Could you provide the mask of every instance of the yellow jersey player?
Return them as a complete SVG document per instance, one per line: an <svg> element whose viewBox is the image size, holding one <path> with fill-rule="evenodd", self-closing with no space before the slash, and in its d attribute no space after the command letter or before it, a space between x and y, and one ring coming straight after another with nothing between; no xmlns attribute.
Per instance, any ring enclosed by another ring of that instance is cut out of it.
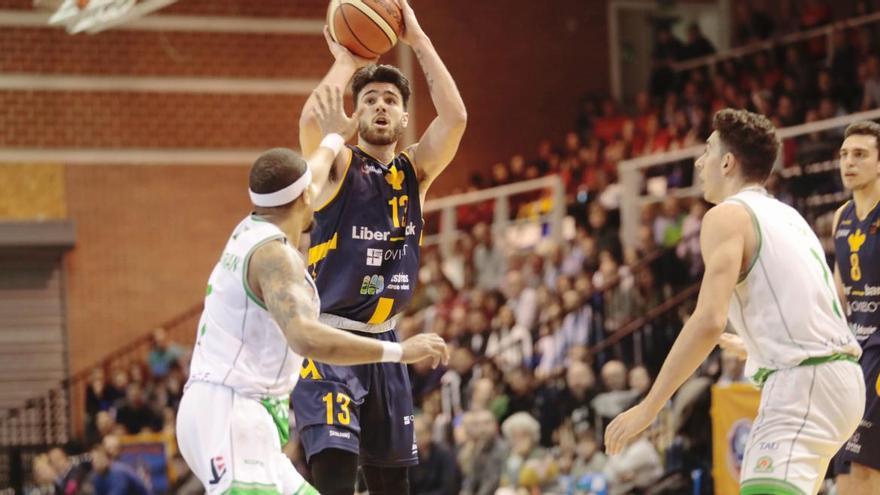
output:
<svg viewBox="0 0 880 495"><path fill-rule="evenodd" d="M397 342L395 324L411 298L417 282L422 224L421 206L431 184L453 159L466 126L466 109L453 80L407 2L401 0L405 29L400 39L412 48L424 73L437 114L417 143L398 153L398 141L408 123L409 82L397 68L357 58L327 37L335 61L322 83L340 89L350 82L359 119L357 146L346 147L330 165L314 168L313 182L319 190L308 263L321 297L321 322L383 342ZM407 467L419 462L414 435L411 387L405 365L394 363L360 366L336 366L321 360L307 361L292 401L297 426L317 489L324 495L352 495L358 469L361 465L371 495L404 495L408 493ZM322 139L310 111L322 103L317 92L306 101L300 121L300 145L303 153L311 153Z"/></svg>

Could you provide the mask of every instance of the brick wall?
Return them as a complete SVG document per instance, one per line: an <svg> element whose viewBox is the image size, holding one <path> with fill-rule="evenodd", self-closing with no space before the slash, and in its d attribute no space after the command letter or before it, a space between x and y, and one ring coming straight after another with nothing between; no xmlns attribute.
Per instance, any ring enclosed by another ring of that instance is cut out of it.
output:
<svg viewBox="0 0 880 495"><path fill-rule="evenodd" d="M232 226L246 213L246 163L239 167L81 165L65 167L66 212L77 224L77 245L68 258L69 287L68 302L71 371L76 371L198 301L211 268ZM471 0L414 0L422 23L458 83L469 109L469 128L455 162L437 184L434 193L445 193L464 181L471 171L483 169L520 151L531 155L541 137L559 137L573 125L578 99L583 92L607 89L607 41L605 1L589 0L475 2ZM304 96L268 94L19 91L0 90L0 148L177 148L250 149L296 145L296 123ZM132 31L111 31L95 35L70 36L57 28L3 28L0 32L0 74L23 73L85 75L250 78L319 78L332 62L320 36ZM163 10L162 14L190 15L323 18L327 0L185 0ZM417 76L414 99L418 130L423 130L434 114L423 77ZM32 0L0 0L0 8L30 10Z"/></svg>

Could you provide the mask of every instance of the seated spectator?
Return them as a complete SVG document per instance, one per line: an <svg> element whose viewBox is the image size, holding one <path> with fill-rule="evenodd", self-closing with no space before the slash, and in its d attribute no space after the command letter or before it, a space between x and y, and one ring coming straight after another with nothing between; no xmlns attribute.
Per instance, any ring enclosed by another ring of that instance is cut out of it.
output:
<svg viewBox="0 0 880 495"><path fill-rule="evenodd" d="M489 336L485 352L486 357L493 360L500 369L504 371L531 365L533 350L531 333L523 327L515 324L513 309L508 306L503 306L498 309L497 315L493 322L493 330Z"/></svg>
<svg viewBox="0 0 880 495"><path fill-rule="evenodd" d="M150 429L154 431L159 431L162 426L162 418L147 402L143 391L141 387L138 383L133 383L129 385L126 397L120 404L117 410L116 418L118 423L124 427L129 434L135 434L139 433L144 429Z"/></svg>
<svg viewBox="0 0 880 495"><path fill-rule="evenodd" d="M148 356L148 361L150 372L154 378L162 378L167 375L172 365L177 362L180 357L184 355L184 350L179 344L170 342L168 337L167 332L164 328L156 328L153 333L153 342L152 347Z"/></svg>
<svg viewBox="0 0 880 495"><path fill-rule="evenodd" d="M52 470L56 476L54 482L56 489L56 493L66 495L74 495L79 493L84 488L85 480L89 471L88 465L70 458L63 448L56 447L49 450L47 458Z"/></svg>
<svg viewBox="0 0 880 495"><path fill-rule="evenodd" d="M699 26L695 21L688 25L687 32L687 41L682 49L682 59L685 60L707 56L715 53L715 48L709 40L702 33Z"/></svg>
<svg viewBox="0 0 880 495"><path fill-rule="evenodd" d="M35 487L28 495L54 495L56 491L55 481L58 475L53 468L50 462L47 454L39 454L33 458L32 465L33 478Z"/></svg>
<svg viewBox="0 0 880 495"><path fill-rule="evenodd" d="M507 447L498 434L497 422L495 417L489 410L477 410L465 414L462 421L464 433L464 439L459 447L457 459L463 475L461 495L494 495L500 483L507 453Z"/></svg>
<svg viewBox="0 0 880 495"><path fill-rule="evenodd" d="M586 425L580 425L575 429L576 439L576 453L574 465L572 469L573 474L577 479L590 474L602 473L607 462L607 456L599 449L599 445L596 439L596 433L593 429Z"/></svg>
<svg viewBox="0 0 880 495"><path fill-rule="evenodd" d="M96 446L91 453L93 472L90 480L94 495L150 495L151 492L144 481L139 477L131 467L116 461L112 461L103 446Z"/></svg>
<svg viewBox="0 0 880 495"><path fill-rule="evenodd" d="M637 489L646 489L661 478L664 472L661 459L655 447L647 438L647 434L643 433L619 454L609 458L604 468L604 473L608 478L611 495L621 495L633 493Z"/></svg>
<svg viewBox="0 0 880 495"><path fill-rule="evenodd" d="M531 414L520 412L509 417L502 425L502 432L506 441L510 446L510 453L505 462L505 467L502 476L502 485L513 487L524 487L531 488L551 484L555 481L555 469L550 466L552 459L544 449L539 446L540 434L540 424Z"/></svg>
<svg viewBox="0 0 880 495"><path fill-rule="evenodd" d="M456 495L459 491L459 473L455 458L451 452L442 444L433 440L431 424L428 418L420 415L414 419L414 431L418 450L419 464L409 468L410 486L413 494L436 495Z"/></svg>
<svg viewBox="0 0 880 495"><path fill-rule="evenodd" d="M601 370L601 377L605 388L605 392L598 394L591 404L597 415L606 420L610 420L631 406L639 396L639 391L627 389L627 373L626 366L622 361L613 360L606 363Z"/></svg>

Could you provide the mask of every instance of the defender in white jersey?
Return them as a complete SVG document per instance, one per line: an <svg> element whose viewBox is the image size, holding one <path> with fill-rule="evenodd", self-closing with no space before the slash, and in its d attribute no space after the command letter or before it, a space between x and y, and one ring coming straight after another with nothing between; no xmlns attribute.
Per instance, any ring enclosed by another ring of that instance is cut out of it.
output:
<svg viewBox="0 0 880 495"><path fill-rule="evenodd" d="M700 240L706 268L695 311L684 326L645 401L618 416L606 429L606 449L614 455L649 425L680 385L693 373L718 342L729 318L748 352L747 372L756 384L763 387L759 414L751 431L742 466L740 494L813 494L817 492L831 458L857 427L865 401L864 379L856 362L862 352L846 323L820 243L806 222L796 211L768 195L761 185L771 173L779 145L772 124L763 116L740 110L725 109L714 115L714 129L704 152L695 164L707 201L716 204L704 217Z"/></svg>
<svg viewBox="0 0 880 495"><path fill-rule="evenodd" d="M316 91L315 117L326 137L307 162L290 149L276 148L263 153L255 162L250 173L250 196L256 210L237 225L209 279L188 381L177 416L177 436L181 454L210 494L317 494L280 451L288 439L289 396L297 381L304 355L331 364L352 365L376 362L412 362L431 357L435 366L449 357L443 340L435 334L420 334L400 344L376 341L318 323L319 303L317 292L301 254L295 249L302 233L310 228L313 217L310 164L328 167L344 144L343 136L352 137L357 119L349 119L343 111L341 89L324 87Z"/></svg>

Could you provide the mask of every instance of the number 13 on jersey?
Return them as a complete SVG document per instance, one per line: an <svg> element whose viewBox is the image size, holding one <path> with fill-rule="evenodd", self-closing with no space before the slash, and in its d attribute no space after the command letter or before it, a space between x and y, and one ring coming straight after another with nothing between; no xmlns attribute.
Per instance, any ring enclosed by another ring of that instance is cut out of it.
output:
<svg viewBox="0 0 880 495"><path fill-rule="evenodd" d="M351 400L346 394L340 393L336 393L336 398L335 403L339 405L339 412L334 415L334 407L333 392L329 392L321 398L326 405L326 419L328 425L333 425L337 420L340 425L349 425L351 420L349 406Z"/></svg>
<svg viewBox="0 0 880 495"><path fill-rule="evenodd" d="M391 207L391 213L394 227L399 228L406 223L408 195L402 195L397 197L393 197L387 202Z"/></svg>

